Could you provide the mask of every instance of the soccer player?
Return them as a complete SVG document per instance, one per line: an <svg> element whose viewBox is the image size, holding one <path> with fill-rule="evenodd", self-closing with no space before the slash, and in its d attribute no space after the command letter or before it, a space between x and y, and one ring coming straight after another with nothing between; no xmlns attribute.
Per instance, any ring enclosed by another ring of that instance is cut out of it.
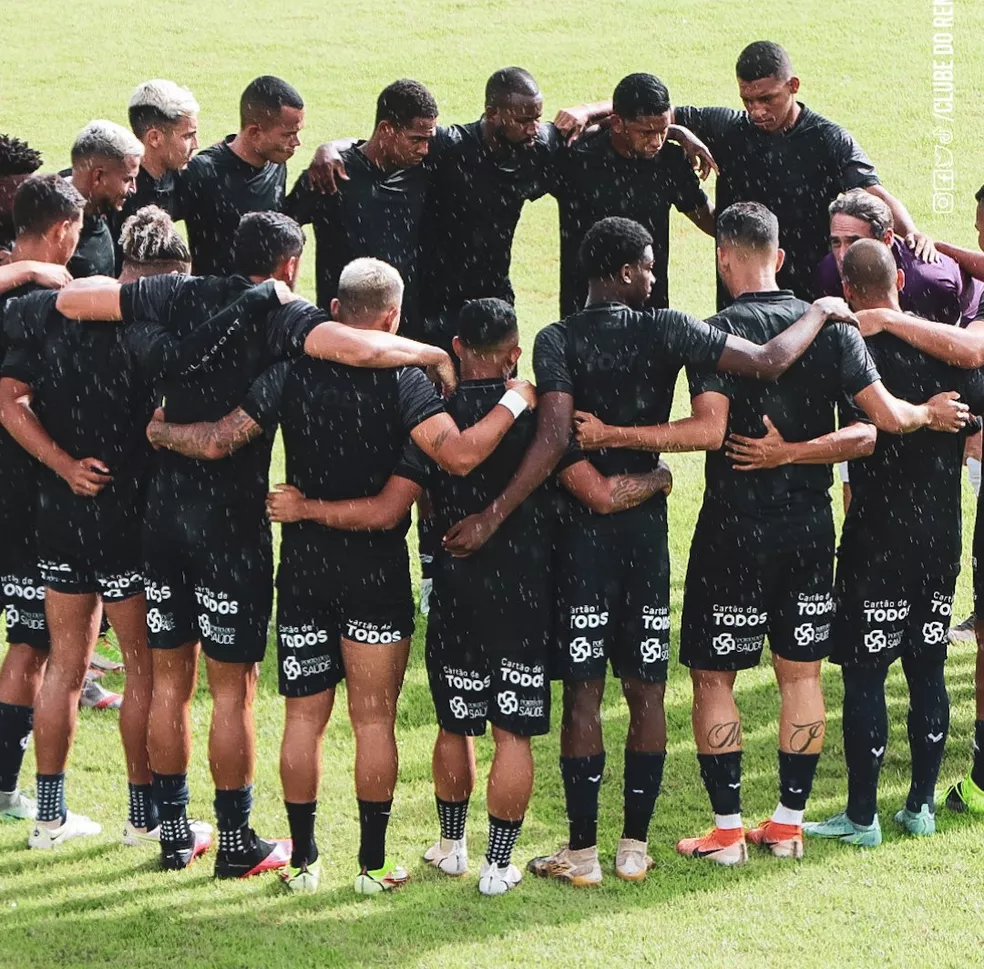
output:
<svg viewBox="0 0 984 969"><path fill-rule="evenodd" d="M350 715L356 739L356 789L362 833L355 890L368 894L401 886L409 877L403 869L385 861L385 837L397 773L395 710L409 652L413 615L405 540L410 502L419 492L419 472L407 471L400 462L407 434L438 464L456 474L467 474L489 454L528 404L516 389L500 395L502 404L477 425L460 433L424 374L416 368L393 370L355 369L321 361L307 360L274 367L258 380L241 406L220 421L195 427L150 426L150 439L190 457L232 452L280 423L284 437L290 487L269 499L272 519L286 522L278 578L278 633L281 689L288 709L280 764L294 848L285 882L294 891L315 890L320 870L314 827L322 736L333 706L334 688L343 675L347 678ZM331 313L341 323L359 329L394 332L398 325L403 285L394 268L374 259L358 259L343 270ZM398 515L384 526L368 522L362 535L337 529L332 515L339 508L347 515L357 500L379 492L393 473L397 494L409 497ZM519 381L532 401L532 388Z"/></svg>
<svg viewBox="0 0 984 969"><path fill-rule="evenodd" d="M779 219L782 248L787 254L778 282L804 300L817 296L814 271L828 250L829 220L827 206L839 193L860 187L884 200L892 210L896 232L920 257L931 258L936 254L931 241L917 230L905 207L880 184L873 165L849 132L797 101L800 84L785 50L776 43L760 40L743 49L735 67L744 112L726 108L674 107L673 122L690 130L709 147L720 169L716 185L716 209L720 211L737 201L756 201L768 207ZM728 303L728 295L719 281L719 308Z"/></svg>
<svg viewBox="0 0 984 969"><path fill-rule="evenodd" d="M111 228L117 244L118 265L122 264L122 251L119 245L119 234L125 220L147 205L154 205L166 212L176 222L184 217L180 193L180 177L198 147L197 138L199 105L190 91L168 80L157 79L141 83L135 90L127 107L131 129L144 147L134 193L128 197L119 213L111 216Z"/></svg>
<svg viewBox="0 0 984 969"><path fill-rule="evenodd" d="M693 724L701 773L714 812L715 828L707 835L678 842L679 853L729 866L747 861L747 848L740 807L742 730L733 692L737 671L757 666L768 634L781 700L779 730L779 803L772 817L750 832L748 838L780 857L802 857L802 820L824 738L825 717L820 678L821 659L830 652L832 608L833 525L830 507L831 463L872 453L875 430L852 412L843 414L840 429L835 429L836 405L847 395L881 431L900 434L926 427L953 431L967 422L967 407L945 392L918 406L896 398L886 390L857 330L840 323L825 328L798 362L775 382L724 380L710 373L695 386L728 397L729 450L707 453L705 497L693 538L684 594L680 662L690 669L694 689ZM780 289L776 277L783 260L776 217L759 203L736 203L718 216L718 269L733 302L710 321L718 329L757 341L773 340L808 308L789 291ZM767 437L793 442L786 464L747 469L737 466L764 426Z"/></svg>
<svg viewBox="0 0 984 969"><path fill-rule="evenodd" d="M891 664L900 658L909 688L908 733L911 756L911 784L905 807L895 815L895 822L911 834L925 836L935 833L935 790L949 725L949 702L944 677L948 629L961 552L961 474L963 439L924 430L904 438L880 434L873 457L851 466L854 495L845 523L839 551L832 661L841 665L845 691L843 717L844 743L848 773L848 802L846 810L823 822L804 825L806 834L870 848L882 843L877 807L877 783L889 738L884 682ZM912 402L954 387L975 414L984 408L984 380L979 371L960 371L924 354L885 332L867 338L867 346L889 390ZM899 312L904 275L892 251L876 240L860 240L848 249L841 268L845 295L854 310L885 309Z"/></svg>
<svg viewBox="0 0 984 969"><path fill-rule="evenodd" d="M0 135L0 256L10 253L16 235L13 219L13 201L19 187L27 178L42 166L42 157L40 152L30 147L26 142L9 135Z"/></svg>
<svg viewBox="0 0 984 969"><path fill-rule="evenodd" d="M44 612L44 589L38 572L34 525L38 464L0 426L0 576L8 646L0 670L0 820L34 820L37 804L18 789L18 781L33 722L33 710L48 653L49 641ZM73 253L81 230L85 200L70 184L57 175L31 177L18 190L12 215L16 236L8 264L0 268L0 324L7 301L45 286L56 288L71 280L65 266ZM0 326L0 358L6 355L7 341Z"/></svg>
<svg viewBox="0 0 984 969"><path fill-rule="evenodd" d="M147 721L151 696L151 664L146 639L146 615L140 544L141 513L149 452L143 429L153 410L153 384L138 372L127 343L128 332L96 323L80 326L57 313L55 293L34 293L9 306L4 327L9 345L0 380L0 420L21 446L41 463L36 534L51 652L36 705L35 722L38 774L38 821L28 841L31 848L50 849L69 839L100 833L99 825L66 809L65 775L83 683L102 615L100 600L117 634L127 671L120 725L129 779L130 809L122 840L131 846L154 840L159 834L147 753ZM124 226L123 241L127 254L123 282L167 272L188 272L188 249L159 209L145 209Z"/></svg>
<svg viewBox="0 0 984 969"><path fill-rule="evenodd" d="M261 76L249 83L240 99L240 131L226 137L224 141L201 151L190 160L181 179L181 196L195 275L225 275L234 274L234 238L242 216L249 212L281 211L286 191L286 164L300 145L299 134L304 124L304 101L290 84L275 76Z"/></svg>
<svg viewBox="0 0 984 969"><path fill-rule="evenodd" d="M377 99L375 130L368 141L355 144L340 153L347 176L334 194L325 194L312 187L309 172L301 174L285 204L285 211L303 225L313 222L316 244L317 304L327 310L336 296L341 272L356 257L375 257L395 267L405 283L401 323L405 334L419 336L418 264L422 242L420 228L428 186L429 167L425 164L436 132L437 104L425 87L415 81L403 78L385 87Z"/></svg>
<svg viewBox="0 0 984 969"><path fill-rule="evenodd" d="M862 189L852 189L835 199L830 205L830 251L817 268L817 287L825 295L842 295L841 270L844 256L853 243L860 239L877 239L890 247L905 281L899 296L901 309L915 314L922 318L951 324L958 323L965 325L976 317L984 288L984 284L963 271L953 259L941 252L937 262L927 262L917 258L911 249L894 235L892 211L880 198Z"/></svg>
<svg viewBox="0 0 984 969"><path fill-rule="evenodd" d="M205 653L213 710L210 750L219 833L216 875L221 878L244 877L288 863L289 844L260 840L249 826L255 741L252 710L258 663L263 658L272 597L272 541L263 511L273 431L254 438L223 461L190 458L178 452L173 439L190 437L207 458L224 457L200 422L214 421L236 409L255 379L277 360L306 353L357 366L386 367L409 365L437 366L453 387L453 368L443 351L382 333L362 332L325 319L325 314L300 299L261 315L260 326L236 313L217 350L206 353L196 366L162 382L167 421L153 421L152 443L160 447L150 484L144 526L149 641L155 672L148 741L156 801L160 814L162 867L183 869L209 846L188 825L187 767L190 757L190 704L195 684L199 640ZM235 277L159 277L130 284L62 291L58 309L70 317L125 321L154 320L183 342L211 316L232 309L262 281L273 297L296 280L304 239L299 225L280 213L252 213L244 217L235 239ZM233 416L233 433L242 427L242 414Z"/></svg>
<svg viewBox="0 0 984 969"><path fill-rule="evenodd" d="M116 276L116 257L112 232L108 220L115 213L121 211L127 199L135 190L143 146L131 132L113 122L97 120L89 123L77 136L71 152L72 168L62 173L86 199L86 213L77 248L68 265L69 270L75 278L93 276Z"/></svg>
<svg viewBox="0 0 984 969"><path fill-rule="evenodd" d="M558 199L560 215L560 306L562 318L582 309L587 292L587 282L578 264L578 253L585 234L596 222L607 216L623 216L641 223L653 237L655 282L647 306L654 308L668 308L669 212L673 205L705 233L714 234L714 212L682 148L667 141L672 113L669 93L663 82L651 74L635 73L623 78L613 92L611 126L578 140L569 150L559 153L556 162L556 180L551 191Z"/></svg>

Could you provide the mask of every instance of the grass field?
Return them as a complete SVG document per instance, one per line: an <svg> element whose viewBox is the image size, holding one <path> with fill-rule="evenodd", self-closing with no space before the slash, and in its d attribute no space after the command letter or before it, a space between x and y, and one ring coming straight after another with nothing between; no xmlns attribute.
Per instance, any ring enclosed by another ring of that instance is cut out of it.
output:
<svg viewBox="0 0 984 969"><path fill-rule="evenodd" d="M671 754L650 841L657 867L642 887L618 883L610 871L620 820L622 746L628 720L615 683L610 685L604 718L610 756L602 795L601 848L608 875L603 888L580 892L529 880L504 900L481 899L473 875L458 883L441 879L417 860L436 832L429 769L433 714L423 670L420 627L398 719L402 761L388 853L413 869L414 885L396 896L364 900L351 894L357 827L351 777L352 737L343 715L328 730L318 832L326 867L321 894L303 900L281 896L272 877L234 884L213 883L210 859L172 878L154 871L154 856L118 846L127 793L114 715L83 713L69 775L69 803L104 823L106 836L47 857L26 851L26 826L0 829L0 966L281 967L306 965L483 967L633 964L682 967L974 966L984 964L984 871L975 824L946 816L939 838L919 844L895 835L890 820L907 790L906 697L901 675L889 679L893 729L881 786L885 846L870 854L821 844L797 865L757 857L742 871L711 870L673 855L675 839L701 831L709 817L689 731L689 681L674 665L667 694ZM672 3L664 0L542 2L443 0L326 5L312 1L239 0L67 4L62 0L2 0L0 126L43 149L49 171L64 165L74 133L93 116L125 121L125 103L136 82L159 75L190 85L201 103L203 145L234 129L239 92L258 73L277 73L297 84L308 102L307 129L294 174L325 136L369 134L377 90L398 76L416 76L435 92L445 121L472 121L481 111L484 80L493 69L515 62L533 70L545 92L547 115L570 103L608 96L620 76L637 69L661 74L678 103L738 104L732 65L742 45L765 36L785 43L803 80L802 100L851 128L922 228L939 238L972 245L973 193L984 178L975 155L984 133L979 111L984 85L984 6L957 3L955 27L933 26L933 5L873 0L861 6L853 0ZM525 342L556 313L556 208L546 199L525 213L513 256ZM774 806L777 696L767 667L741 676L738 699L745 718L745 816L750 821ZM955 136L957 211L946 218L931 215L933 34L950 31L954 36L957 88ZM254 818L261 833L287 832L276 769L282 715L273 662L266 662L258 701L259 757ZM556 734L536 741L537 788L516 859L553 849L565 836ZM713 306L713 246L687 222L674 220L671 289L674 305L705 315ZM671 461L678 480L671 503L674 628L677 622L688 547L700 499L700 460L681 456ZM945 779L966 769L973 717L973 650L954 648L948 674L955 710ZM839 809L844 797L839 678L828 669L829 739L811 804L813 817ZM201 688L194 707L196 745L191 774L194 814L211 818L211 787L205 753L209 706ZM473 798L472 851L476 863L484 846L484 794ZM957 603L961 619L969 606L969 556ZM29 752L23 776L30 787L35 764ZM312 259L302 288L313 294ZM489 761L488 744L478 745L481 765Z"/></svg>

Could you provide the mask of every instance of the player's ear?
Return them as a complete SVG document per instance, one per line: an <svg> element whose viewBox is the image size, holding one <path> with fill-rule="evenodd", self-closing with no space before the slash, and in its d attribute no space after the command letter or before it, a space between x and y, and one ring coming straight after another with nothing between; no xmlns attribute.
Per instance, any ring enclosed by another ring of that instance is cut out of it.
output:
<svg viewBox="0 0 984 969"><path fill-rule="evenodd" d="M510 365L510 370L513 370L516 366L522 354L522 348L517 345L510 350L507 358Z"/></svg>
<svg viewBox="0 0 984 969"><path fill-rule="evenodd" d="M897 287L900 292L902 291L905 285L906 278L903 270L898 268L897 273Z"/></svg>
<svg viewBox="0 0 984 969"><path fill-rule="evenodd" d="M778 274L784 264L785 260L785 252L782 248L778 248L777 251L775 269Z"/></svg>
<svg viewBox="0 0 984 969"><path fill-rule="evenodd" d="M630 264L625 264L620 268L619 277L622 283L626 285L632 284L633 266Z"/></svg>
<svg viewBox="0 0 984 969"><path fill-rule="evenodd" d="M159 148L163 140L163 133L158 129L154 128L150 128L146 133L144 137L144 142L145 146L154 149Z"/></svg>
<svg viewBox="0 0 984 969"><path fill-rule="evenodd" d="M339 315L341 306L340 302L337 298L333 298L330 303L330 314L332 319L339 322Z"/></svg>
<svg viewBox="0 0 984 969"><path fill-rule="evenodd" d="M452 348L456 357L460 360L462 358L463 350L463 345L459 337L456 334L452 339Z"/></svg>
<svg viewBox="0 0 984 969"><path fill-rule="evenodd" d="M800 88L800 79L795 75L790 78L788 83L790 92L794 95L796 95Z"/></svg>
<svg viewBox="0 0 984 969"><path fill-rule="evenodd" d="M400 306L393 306L387 311L386 324L386 328L389 333L395 334L398 330L401 319Z"/></svg>

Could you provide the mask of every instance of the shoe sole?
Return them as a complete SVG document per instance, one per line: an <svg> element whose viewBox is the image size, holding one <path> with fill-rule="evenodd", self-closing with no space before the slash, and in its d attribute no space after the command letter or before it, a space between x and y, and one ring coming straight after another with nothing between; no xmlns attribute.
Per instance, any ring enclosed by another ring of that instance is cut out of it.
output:
<svg viewBox="0 0 984 969"><path fill-rule="evenodd" d="M594 879L578 875L572 876L553 874L546 872L539 872L532 869L528 869L535 877L562 882L578 888L588 888L598 886L602 884L602 878Z"/></svg>
<svg viewBox="0 0 984 969"><path fill-rule="evenodd" d="M731 867L743 865L748 862L748 854L747 847L736 857L720 857L721 851L707 854L697 854L693 852L687 852L677 851L684 856L702 861L709 861L724 867Z"/></svg>
<svg viewBox="0 0 984 969"><path fill-rule="evenodd" d="M456 879L465 877L469 872L467 865L462 871L455 873L450 872L441 867L440 864L428 859L424 856L422 856L422 860L430 867L447 877Z"/></svg>
<svg viewBox="0 0 984 969"><path fill-rule="evenodd" d="M645 881L648 873L648 869L638 873L626 873L616 868L616 877L623 881L637 883Z"/></svg>

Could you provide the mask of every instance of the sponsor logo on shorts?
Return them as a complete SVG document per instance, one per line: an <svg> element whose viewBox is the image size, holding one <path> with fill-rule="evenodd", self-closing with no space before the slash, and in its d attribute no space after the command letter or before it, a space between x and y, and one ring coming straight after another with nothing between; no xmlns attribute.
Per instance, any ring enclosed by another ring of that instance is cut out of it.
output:
<svg viewBox="0 0 984 969"><path fill-rule="evenodd" d="M604 640L591 641L584 637L577 637L569 643L570 654L572 661L576 663L585 662L593 657L598 658L604 658Z"/></svg>
<svg viewBox="0 0 984 969"><path fill-rule="evenodd" d="M864 644L867 650L871 653L877 653L888 648L888 638L884 630L880 629L875 629L866 633L864 637Z"/></svg>
<svg viewBox="0 0 984 969"><path fill-rule="evenodd" d="M640 657L643 663L650 664L668 660L669 658L669 641L651 638L642 641L640 644Z"/></svg>
<svg viewBox="0 0 984 969"><path fill-rule="evenodd" d="M149 632L156 634L163 632L174 630L175 625L172 613L165 613L156 607L152 607L147 613L146 621Z"/></svg>
<svg viewBox="0 0 984 969"><path fill-rule="evenodd" d="M486 718L488 706L485 699L470 702L460 695L456 695L450 699L448 705L451 712L454 717L459 720L472 719L478 719L483 720Z"/></svg>
<svg viewBox="0 0 984 969"><path fill-rule="evenodd" d="M39 560L38 567L42 574L49 573L72 573L72 568L69 563L50 560Z"/></svg>
<svg viewBox="0 0 984 969"><path fill-rule="evenodd" d="M714 626L719 627L726 627L738 629L745 628L754 628L767 625L769 617L768 612L760 610L754 607L746 607L729 605L715 604L713 608Z"/></svg>
<svg viewBox="0 0 984 969"><path fill-rule="evenodd" d="M669 609L665 607L656 608L648 606L643 606L642 613L643 628L648 631L665 632L669 630L670 624Z"/></svg>
<svg viewBox="0 0 984 969"><path fill-rule="evenodd" d="M930 607L933 614L949 618L952 614L953 595L944 595L940 593L934 593Z"/></svg>
<svg viewBox="0 0 984 969"><path fill-rule="evenodd" d="M458 719L465 719L468 714L468 705L462 696L456 695L450 699L448 706L452 714Z"/></svg>
<svg viewBox="0 0 984 969"><path fill-rule="evenodd" d="M823 616L832 613L835 607L833 597L828 593L810 595L802 594L797 595L797 609L799 617L808 616Z"/></svg>
<svg viewBox="0 0 984 969"><path fill-rule="evenodd" d="M442 674L449 689L476 692L488 689L491 684L491 676L475 671L444 667Z"/></svg>
<svg viewBox="0 0 984 969"><path fill-rule="evenodd" d="M107 600L119 600L134 594L134 586L143 592L144 580L142 573L131 572L117 575L98 577L98 583L101 595Z"/></svg>
<svg viewBox="0 0 984 969"><path fill-rule="evenodd" d="M518 686L524 688L540 688L544 686L545 680L544 668L540 666L531 667L509 661L504 659L500 667L500 678L504 683Z"/></svg>
<svg viewBox="0 0 984 969"><path fill-rule="evenodd" d="M712 638L712 646L718 656L724 656L734 653L755 653L761 649L762 637L752 637L736 638L731 632L724 632Z"/></svg>
<svg viewBox="0 0 984 969"><path fill-rule="evenodd" d="M403 639L406 635L398 629L394 629L388 624L378 624L356 620L347 620L345 628L345 638L364 644L381 644L386 645L396 643Z"/></svg>
<svg viewBox="0 0 984 969"><path fill-rule="evenodd" d="M923 624L922 633L925 645L939 645L947 641L947 626L942 622L934 621Z"/></svg>
<svg viewBox="0 0 984 969"><path fill-rule="evenodd" d="M285 657L281 665L284 676L290 683L301 677L310 677L332 672L336 669L335 661L330 657L313 657L300 660L293 653Z"/></svg>
<svg viewBox="0 0 984 969"><path fill-rule="evenodd" d="M866 623L898 622L907 619L911 610L908 600L904 599L896 600L865 600L863 609Z"/></svg>
<svg viewBox="0 0 984 969"><path fill-rule="evenodd" d="M162 603L170 599L172 594L170 586L165 584L161 585L149 580L146 584L146 597L149 602Z"/></svg>
<svg viewBox="0 0 984 969"><path fill-rule="evenodd" d="M235 627L224 627L213 624L208 614L203 613L198 616L198 624L202 637L207 639L216 645L235 646Z"/></svg>
<svg viewBox="0 0 984 969"><path fill-rule="evenodd" d="M602 611L593 606L575 606L570 609L570 627L575 630L596 629L607 625L609 617L608 611Z"/></svg>
<svg viewBox="0 0 984 969"><path fill-rule="evenodd" d="M503 691L498 693L497 697L497 701L500 711L507 716L515 714L519 708L519 701L514 691Z"/></svg>
<svg viewBox="0 0 984 969"><path fill-rule="evenodd" d="M45 597L44 586L29 578L7 575L2 577L2 584L4 599L9 602L16 598L28 601L43 601Z"/></svg>
<svg viewBox="0 0 984 969"><path fill-rule="evenodd" d="M300 626L280 626L278 630L281 645L287 649L298 649L327 644L329 640L328 633L322 629L318 629L312 625L304 625Z"/></svg>
<svg viewBox="0 0 984 969"><path fill-rule="evenodd" d="M237 600L232 600L224 593L215 593L205 587L197 587L194 592L199 605L213 614L220 616L233 616L239 613L239 604Z"/></svg>

